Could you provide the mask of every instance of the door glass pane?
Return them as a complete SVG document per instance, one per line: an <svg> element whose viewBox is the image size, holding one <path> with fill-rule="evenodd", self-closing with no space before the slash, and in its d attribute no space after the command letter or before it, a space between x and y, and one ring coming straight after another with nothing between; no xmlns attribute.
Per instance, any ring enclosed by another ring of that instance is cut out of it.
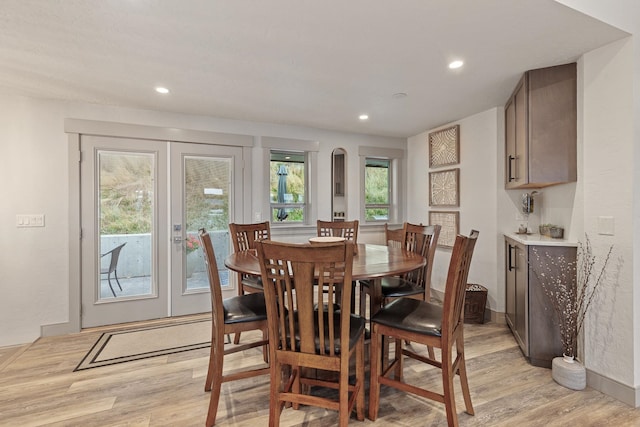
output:
<svg viewBox="0 0 640 427"><path fill-rule="evenodd" d="M99 300L112 300L156 295L153 277L153 260L154 200L154 183L155 167L153 154L107 151L98 151L99 175L99 207L98 224L100 239L100 271L98 276L99 290Z"/></svg>
<svg viewBox="0 0 640 427"><path fill-rule="evenodd" d="M229 286L229 273L224 264L224 259L229 255L229 232L228 227L229 221L231 170L231 159L199 156L184 156L184 198L186 233L184 256L183 261L185 277L183 292L190 292L208 290L209 286L206 270L198 238L198 230L203 227L208 231L212 239L222 288Z"/></svg>

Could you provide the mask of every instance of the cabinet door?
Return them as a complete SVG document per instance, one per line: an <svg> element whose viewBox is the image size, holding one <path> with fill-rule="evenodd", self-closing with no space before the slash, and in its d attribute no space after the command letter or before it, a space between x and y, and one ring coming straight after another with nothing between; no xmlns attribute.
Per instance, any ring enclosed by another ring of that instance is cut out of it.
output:
<svg viewBox="0 0 640 427"><path fill-rule="evenodd" d="M528 294L528 263L527 250L523 245L517 244L515 247L515 301L516 323L516 336L525 356L529 356L529 317Z"/></svg>
<svg viewBox="0 0 640 427"><path fill-rule="evenodd" d="M512 187L516 179L516 139L515 130L516 112L514 98L511 98L505 106L505 153L506 157L505 170L505 187L508 188Z"/></svg>
<svg viewBox="0 0 640 427"><path fill-rule="evenodd" d="M526 184L529 182L529 162L528 129L527 92L528 88L526 75L524 76L515 94L514 100L515 108L515 147L516 151L515 170L515 186Z"/></svg>
<svg viewBox="0 0 640 427"><path fill-rule="evenodd" d="M505 188L518 188L528 183L528 148L527 103L527 78L525 74L516 87L512 96L505 106L505 141L506 145L505 150L506 159L505 170Z"/></svg>
<svg viewBox="0 0 640 427"><path fill-rule="evenodd" d="M529 318L530 326L530 362L535 366L551 367L552 359L562 354L562 343L557 322L557 315L535 272L545 272L556 277L563 275L571 281L567 286L575 286L575 273L565 266L570 263L575 263L578 248L572 247L540 246L535 246L536 250L539 255L531 254L531 260L529 279L529 306L530 314Z"/></svg>
<svg viewBox="0 0 640 427"><path fill-rule="evenodd" d="M506 267L506 312L505 314L507 323L511 330L515 332L516 328L516 286L515 251L516 247L508 241L506 243L506 259L505 263Z"/></svg>

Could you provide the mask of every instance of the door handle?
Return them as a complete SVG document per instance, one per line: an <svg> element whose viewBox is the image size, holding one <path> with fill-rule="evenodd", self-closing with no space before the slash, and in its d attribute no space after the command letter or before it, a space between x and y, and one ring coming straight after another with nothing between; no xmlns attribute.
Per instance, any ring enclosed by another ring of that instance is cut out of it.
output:
<svg viewBox="0 0 640 427"><path fill-rule="evenodd" d="M513 176L513 171L512 162L515 161L516 157L509 155L508 158L508 181L510 182L515 180L517 178Z"/></svg>
<svg viewBox="0 0 640 427"><path fill-rule="evenodd" d="M516 249L515 248L515 246L509 244L508 247L508 271L512 271L515 267L513 264L512 250Z"/></svg>

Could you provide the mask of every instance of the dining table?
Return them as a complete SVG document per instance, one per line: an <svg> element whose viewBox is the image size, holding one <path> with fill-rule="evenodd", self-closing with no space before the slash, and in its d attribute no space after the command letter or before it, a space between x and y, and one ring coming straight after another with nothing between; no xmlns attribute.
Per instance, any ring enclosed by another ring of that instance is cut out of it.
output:
<svg viewBox="0 0 640 427"><path fill-rule="evenodd" d="M373 300L371 316L375 314L382 305L383 300L380 283L383 277L398 275L423 267L426 263L426 259L419 254L399 247L365 243L358 243L353 259L352 280L369 280L373 285L370 296ZM259 276L261 273L259 261L255 251L242 251L232 253L226 257L224 263L227 268L236 272Z"/></svg>

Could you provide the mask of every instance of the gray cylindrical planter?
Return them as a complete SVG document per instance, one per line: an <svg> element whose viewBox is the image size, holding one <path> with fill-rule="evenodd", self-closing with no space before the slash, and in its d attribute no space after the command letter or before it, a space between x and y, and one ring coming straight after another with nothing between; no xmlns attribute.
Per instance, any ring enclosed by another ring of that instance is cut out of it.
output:
<svg viewBox="0 0 640 427"><path fill-rule="evenodd" d="M577 390L583 390L586 386L586 368L579 362L570 357L565 356L563 357L557 357L552 360L552 378L559 384L570 389Z"/></svg>

